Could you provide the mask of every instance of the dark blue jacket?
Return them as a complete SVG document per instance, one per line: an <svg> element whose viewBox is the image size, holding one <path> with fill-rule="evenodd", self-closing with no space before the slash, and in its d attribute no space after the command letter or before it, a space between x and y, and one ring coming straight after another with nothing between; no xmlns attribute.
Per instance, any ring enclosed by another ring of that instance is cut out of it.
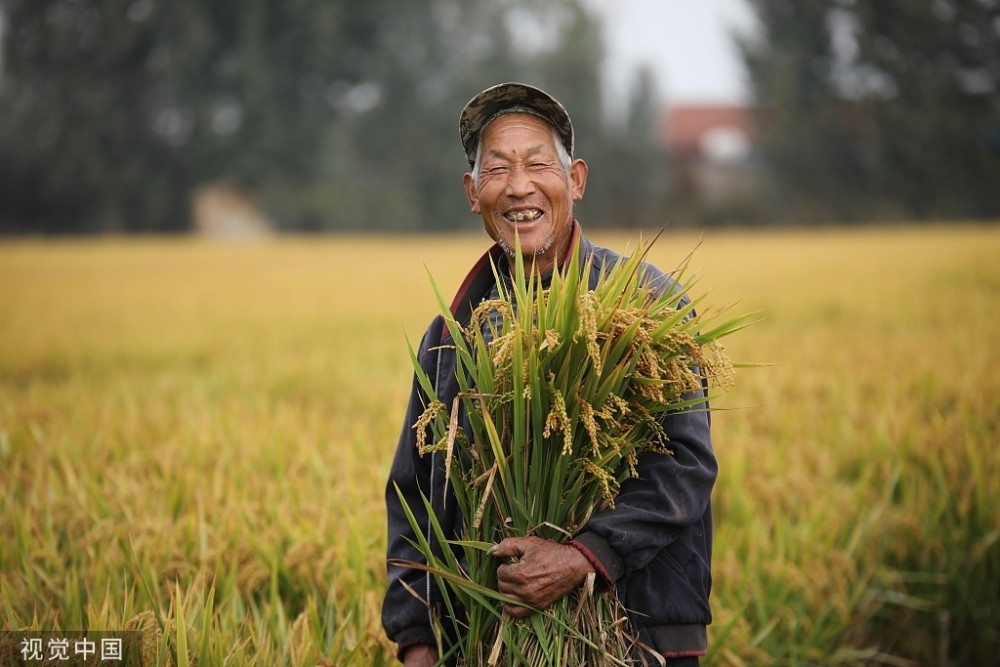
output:
<svg viewBox="0 0 1000 667"><path fill-rule="evenodd" d="M610 585L614 585L642 641L666 657L703 655L707 645L707 626L712 620L708 601L711 584L712 523L710 497L718 469L710 440L710 419L707 410L687 410L669 415L663 423L673 455L649 454L639 459L638 476L625 480L612 508L595 513L573 541ZM443 526L459 535L462 519L451 489L445 486L444 458L433 454L419 456L413 425L429 401L415 379L386 490L388 525L388 558L421 562L425 559L409 542L414 537L395 490L397 484L422 526L428 521L419 492L427 497ZM421 571L388 565L388 589L382 606L382 622L388 637L402 649L416 643L435 644L428 608L405 588L402 581L433 604L440 599L432 578ZM440 400L448 407L458 391L454 350L442 316L436 317L425 333L418 351L418 361L433 382ZM452 313L460 322L467 323L473 309L495 284L489 259L502 253L495 245L472 269L452 303ZM574 222L582 260L591 255L594 259L590 285L594 287L601 268L613 266L620 256L583 238ZM646 279L667 289L678 287L657 268L646 265Z"/></svg>

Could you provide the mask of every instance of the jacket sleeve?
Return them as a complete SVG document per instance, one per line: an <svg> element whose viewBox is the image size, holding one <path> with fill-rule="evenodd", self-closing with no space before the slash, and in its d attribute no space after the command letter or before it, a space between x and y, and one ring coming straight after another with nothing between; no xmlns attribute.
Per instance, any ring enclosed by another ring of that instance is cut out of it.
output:
<svg viewBox="0 0 1000 667"><path fill-rule="evenodd" d="M387 517L387 574L388 584L382 607L382 623L388 638L398 644L400 652L410 645L420 643L435 644L428 607L425 602L428 596L427 579L423 572L393 563L398 560L422 563L426 560L413 545L414 533L405 513L397 489L421 526L426 525L428 517L421 495L430 496L432 456L420 457L413 426L429 401L414 375L409 401L385 490ZM433 378L433 353L430 349L430 339L434 330L433 324L421 342L418 358L425 371ZM408 586L424 599L419 599L412 594Z"/></svg>
<svg viewBox="0 0 1000 667"><path fill-rule="evenodd" d="M637 468L638 475L624 481L616 498L614 507L595 513L573 541L594 556L603 569L601 573L611 583L618 581L628 571L640 569L649 564L659 551L673 542L681 532L701 520L708 508L717 472L717 465L710 441L710 420L706 404L668 415L663 422L672 454L648 454L640 458Z"/></svg>
<svg viewBox="0 0 1000 667"><path fill-rule="evenodd" d="M707 384L704 380L701 392L685 395L684 399L705 398L705 402L668 415L662 422L672 454L648 454L640 458L637 468L638 475L623 482L615 502L615 507L595 513L573 541L609 583L617 582L626 572L643 568L664 548L674 542L681 533L700 521L709 507L711 494L717 474L717 463L711 444L707 391ZM654 269L647 277L659 293L681 291L681 285ZM685 294L680 301L679 308L691 303Z"/></svg>

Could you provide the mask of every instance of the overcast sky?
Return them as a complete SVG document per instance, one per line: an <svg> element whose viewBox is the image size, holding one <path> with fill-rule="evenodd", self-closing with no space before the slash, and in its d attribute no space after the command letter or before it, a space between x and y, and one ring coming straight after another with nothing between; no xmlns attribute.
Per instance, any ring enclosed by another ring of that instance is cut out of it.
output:
<svg viewBox="0 0 1000 667"><path fill-rule="evenodd" d="M730 37L731 30L750 31L754 23L753 14L746 0L583 0L603 18L608 60L606 73L608 85L618 89L626 89L632 72L641 61L652 65L661 97L668 103L713 102L745 102L747 90L739 57Z"/></svg>

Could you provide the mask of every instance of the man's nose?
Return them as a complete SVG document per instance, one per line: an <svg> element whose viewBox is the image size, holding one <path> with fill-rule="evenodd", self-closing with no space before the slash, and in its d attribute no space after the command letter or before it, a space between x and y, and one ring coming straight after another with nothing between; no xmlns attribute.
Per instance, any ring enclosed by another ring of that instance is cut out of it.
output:
<svg viewBox="0 0 1000 667"><path fill-rule="evenodd" d="M507 186L507 192L508 196L518 198L524 197L534 192L534 184L526 169L519 166L515 166L510 171Z"/></svg>

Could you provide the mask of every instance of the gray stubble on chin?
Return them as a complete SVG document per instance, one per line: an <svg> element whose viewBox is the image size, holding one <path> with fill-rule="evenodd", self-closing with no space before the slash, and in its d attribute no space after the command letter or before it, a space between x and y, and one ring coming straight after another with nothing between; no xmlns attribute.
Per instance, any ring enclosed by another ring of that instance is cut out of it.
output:
<svg viewBox="0 0 1000 667"><path fill-rule="evenodd" d="M532 257L536 257L544 254L550 250L555 240L553 232L549 237L544 244L536 248L530 255ZM515 249L510 247L503 239L496 241L501 248L510 258L514 258L516 253Z"/></svg>

